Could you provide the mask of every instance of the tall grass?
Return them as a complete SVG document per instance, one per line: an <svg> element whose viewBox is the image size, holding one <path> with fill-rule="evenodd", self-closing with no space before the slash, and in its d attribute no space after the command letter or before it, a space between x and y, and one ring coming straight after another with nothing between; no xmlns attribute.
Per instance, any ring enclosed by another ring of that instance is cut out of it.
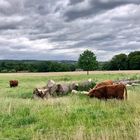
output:
<svg viewBox="0 0 140 140"><path fill-rule="evenodd" d="M120 79L136 77L138 76L134 74L128 76L124 74L101 74L103 75L78 76L69 76L45 77L47 76L37 77L36 76L30 77L29 76L23 77L18 76L15 78L20 81L19 87L15 88L9 88L8 81L9 80L16 77L7 76L1 76L0 79L0 139L21 140L61 140L95 140L99 139L104 140L138 140L140 137L140 103L139 105L140 97L140 86L128 88L128 100L126 101L110 100L106 101L95 99L91 99L83 95L79 94L74 95L70 94L68 96L55 98L51 98L48 100L32 100L32 91L34 87L39 86L44 86L49 79L53 79L58 82L63 81L63 82L80 81L85 80L91 78L96 81L101 81L107 79Z"/></svg>

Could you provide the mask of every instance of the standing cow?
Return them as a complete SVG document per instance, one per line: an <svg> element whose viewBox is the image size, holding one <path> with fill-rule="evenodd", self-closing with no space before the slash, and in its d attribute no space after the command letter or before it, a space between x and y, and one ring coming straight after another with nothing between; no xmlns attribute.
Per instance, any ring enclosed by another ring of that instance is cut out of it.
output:
<svg viewBox="0 0 140 140"><path fill-rule="evenodd" d="M88 96L93 97L95 97L99 99L109 99L113 98L120 99L124 99L124 90L125 92L125 99L127 99L127 90L125 85L123 84L117 84L115 85L110 85L102 86L98 88L95 88L89 92Z"/></svg>
<svg viewBox="0 0 140 140"><path fill-rule="evenodd" d="M19 80L10 80L9 83L10 87L17 87L19 82L17 81Z"/></svg>

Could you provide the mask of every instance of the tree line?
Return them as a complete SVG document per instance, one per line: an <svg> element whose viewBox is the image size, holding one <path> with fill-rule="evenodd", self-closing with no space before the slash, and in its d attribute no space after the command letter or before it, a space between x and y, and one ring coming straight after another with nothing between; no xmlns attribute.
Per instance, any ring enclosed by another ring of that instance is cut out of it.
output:
<svg viewBox="0 0 140 140"><path fill-rule="evenodd" d="M123 54L119 54L114 56L110 61L106 62L102 65L102 70L140 70L140 51L135 51L128 54L129 55Z"/></svg>
<svg viewBox="0 0 140 140"><path fill-rule="evenodd" d="M92 51L88 50L86 50L81 54L80 55L78 61L49 61L23 60L0 60L0 72L42 72L55 72L74 71L80 69L87 71L87 75L88 73L88 71L97 70L140 70L140 51L135 51L128 54L129 55L123 54L119 54L114 56L110 61L106 62L98 62L95 55Z"/></svg>
<svg viewBox="0 0 140 140"><path fill-rule="evenodd" d="M88 70L89 71L94 70L140 70L140 51L137 51L131 52L127 55L125 54L121 54L123 53L114 56L110 61L106 62L97 62L96 57L94 53L88 50L84 51L81 55L80 53L80 56L78 60L78 66L84 70L88 72L86 73L89 74Z"/></svg>
<svg viewBox="0 0 140 140"><path fill-rule="evenodd" d="M34 61L26 60L28 61L24 60L25 61L19 60L1 60L0 63L0 72L6 73L7 72L58 72L71 71L75 71L76 67L75 62L67 62L63 61L65 62L49 61Z"/></svg>

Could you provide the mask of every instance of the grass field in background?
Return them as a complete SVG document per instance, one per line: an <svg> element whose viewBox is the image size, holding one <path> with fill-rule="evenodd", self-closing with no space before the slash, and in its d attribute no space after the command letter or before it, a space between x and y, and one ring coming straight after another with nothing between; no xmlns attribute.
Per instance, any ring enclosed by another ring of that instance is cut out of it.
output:
<svg viewBox="0 0 140 140"><path fill-rule="evenodd" d="M32 100L32 94L34 87L40 87L46 85L49 79L55 80L57 82L63 82L82 81L86 80L90 78L98 82L103 80L110 79L114 80L131 78L134 79L140 79L140 74L128 73L130 74L125 73L113 74L110 73L92 74L88 76L83 74L78 74L72 75L64 73L55 75L55 74L48 75L44 73L45 74L16 74L0 74L0 139L13 140L67 140L92 140L96 139L109 140L140 140L140 86L132 87L128 87L128 101L111 100L105 101L92 98L91 99L79 93L74 95L70 94L64 97L52 98L48 100ZM9 80L14 79L19 80L19 87L15 88L9 88Z"/></svg>

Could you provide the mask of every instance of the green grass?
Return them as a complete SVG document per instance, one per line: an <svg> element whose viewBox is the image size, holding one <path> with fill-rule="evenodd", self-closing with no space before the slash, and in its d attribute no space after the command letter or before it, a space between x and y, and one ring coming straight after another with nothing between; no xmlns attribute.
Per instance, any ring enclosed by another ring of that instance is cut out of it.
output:
<svg viewBox="0 0 140 140"><path fill-rule="evenodd" d="M128 88L128 100L126 101L110 100L106 101L95 99L91 99L81 94L64 96L65 97L52 98L48 100L32 100L32 92L34 88L46 85L47 82L50 78L58 82L66 82L88 80L86 79L90 78L96 81L101 81L107 79L113 79L113 80L129 78L136 79L140 78L140 76L136 74L98 74L97 75L93 75L85 76L87 75L66 76L54 76L50 77L44 76L15 76L17 77L10 76L0 75L0 139L17 140L64 140L91 140L101 139L104 140L138 140L140 136L140 86ZM8 81L11 79L18 79L20 82L19 87L15 88L9 88Z"/></svg>

